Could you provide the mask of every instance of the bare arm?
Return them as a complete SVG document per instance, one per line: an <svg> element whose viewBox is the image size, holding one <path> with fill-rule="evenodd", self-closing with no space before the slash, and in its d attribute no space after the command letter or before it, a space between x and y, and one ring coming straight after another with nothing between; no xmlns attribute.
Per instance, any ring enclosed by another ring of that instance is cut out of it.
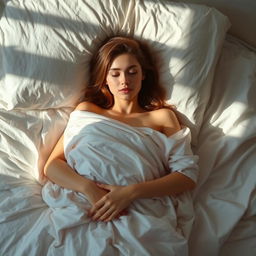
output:
<svg viewBox="0 0 256 256"><path fill-rule="evenodd" d="M174 172L162 177L154 180L143 182L136 184L125 186L114 186L106 184L98 185L101 187L110 191L110 193L105 196L94 205L91 212L93 219L98 220L109 221L119 213L122 209L127 208L132 201L141 198L147 198L167 196L174 196L189 190L193 189L195 186L195 182L191 179L183 174L178 172ZM179 131L181 127L175 115L171 110L167 109L162 109L156 112L155 119L158 123L162 122L162 132L169 136ZM110 207L112 211L109 210Z"/></svg>
<svg viewBox="0 0 256 256"><path fill-rule="evenodd" d="M168 196L177 195L182 193L186 191L194 189L195 185L195 182L191 179L184 175L178 172L175 172L154 180L136 184L132 185L131 186L131 196L134 201L134 199L143 198L157 197Z"/></svg>
<svg viewBox="0 0 256 256"><path fill-rule="evenodd" d="M85 194L89 199L91 203L94 203L107 193L107 192L100 188L91 180L85 178L80 175L71 168L67 163L64 155L63 140L63 135L62 135L53 150L44 168L44 174L53 182L57 184L62 187L69 189Z"/></svg>
<svg viewBox="0 0 256 256"><path fill-rule="evenodd" d="M94 186L94 182L90 180L83 177L76 172L67 164L66 159L64 153L64 145L63 141L64 139L64 135L62 135L51 153L45 165L44 170L44 174L53 182L65 188L69 189L86 194L90 191L91 186ZM79 104L76 108L76 110L87 110L89 107L92 108L91 104L85 102Z"/></svg>
<svg viewBox="0 0 256 256"><path fill-rule="evenodd" d="M158 196L176 195L181 193L195 188L195 182L191 179L183 174L178 172L174 172L167 175L163 177L150 181L133 185L132 192L134 198L143 198ZM172 110L168 109L160 109L157 113L156 117L158 122L162 122L162 129L163 133L167 136L171 136L173 134L177 132L182 128L175 114Z"/></svg>
<svg viewBox="0 0 256 256"><path fill-rule="evenodd" d="M108 185L102 184L97 186L110 191L109 193L104 196L92 207L91 211L91 215L94 220L109 221L115 218L121 211L129 206L131 202L137 199L143 198L147 198L169 196L174 196L176 195L194 188L195 184L191 179L180 173L175 172L160 178L154 180L136 184L125 186L120 186Z"/></svg>
<svg viewBox="0 0 256 256"><path fill-rule="evenodd" d="M91 181L84 179L70 167L67 163L64 155L63 142L63 135L62 135L57 143L54 148L50 156L45 165L44 170L44 174L52 181L60 186L79 192L83 193L86 191L87 185L89 186L91 182Z"/></svg>

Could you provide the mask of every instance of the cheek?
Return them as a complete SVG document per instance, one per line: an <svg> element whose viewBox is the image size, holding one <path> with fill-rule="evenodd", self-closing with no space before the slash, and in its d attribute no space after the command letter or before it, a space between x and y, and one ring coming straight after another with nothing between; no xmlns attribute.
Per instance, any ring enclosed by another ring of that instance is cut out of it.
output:
<svg viewBox="0 0 256 256"><path fill-rule="evenodd" d="M116 92L115 91L117 90L116 82L113 80L115 79L109 78L106 79L106 83L107 85L109 90L112 94Z"/></svg>
<svg viewBox="0 0 256 256"><path fill-rule="evenodd" d="M116 79L115 79L112 77L107 77L106 80L106 84L111 85L115 85L116 83Z"/></svg>
<svg viewBox="0 0 256 256"><path fill-rule="evenodd" d="M107 76L105 80L107 85L108 84L110 83L110 80L108 76Z"/></svg>
<svg viewBox="0 0 256 256"><path fill-rule="evenodd" d="M137 87L141 88L142 87L142 83L143 79L140 77L136 79L136 81Z"/></svg>

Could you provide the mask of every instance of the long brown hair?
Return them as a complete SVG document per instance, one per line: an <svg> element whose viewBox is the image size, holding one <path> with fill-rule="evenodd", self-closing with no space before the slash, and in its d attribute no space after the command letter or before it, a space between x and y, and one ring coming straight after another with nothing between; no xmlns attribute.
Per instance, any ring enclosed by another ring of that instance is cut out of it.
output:
<svg viewBox="0 0 256 256"><path fill-rule="evenodd" d="M91 75L89 84L85 90L85 100L92 102L101 107L107 109L111 108L114 104L114 100L113 96L106 85L106 78L111 65L115 58L120 55L128 53L134 55L140 64L145 78L142 82L142 86L138 96L138 104L144 109L149 111L165 107L169 107L165 102L165 98L166 94L164 89L160 85L158 71L155 65L155 61L147 45L137 40L130 37L117 36L106 39L93 57L90 64L90 75Z"/></svg>

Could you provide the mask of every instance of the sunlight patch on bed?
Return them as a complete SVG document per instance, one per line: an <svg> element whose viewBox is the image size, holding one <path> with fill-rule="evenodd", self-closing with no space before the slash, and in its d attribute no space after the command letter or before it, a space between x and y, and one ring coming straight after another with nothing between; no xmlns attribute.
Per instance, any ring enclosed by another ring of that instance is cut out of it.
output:
<svg viewBox="0 0 256 256"><path fill-rule="evenodd" d="M212 124L222 129L223 133L230 136L238 138L242 137L243 135L247 133L247 129L249 125L250 119L246 118L247 117L246 113L248 110L248 106L245 104L237 101L233 103L220 113L217 112L216 116L217 118Z"/></svg>
<svg viewBox="0 0 256 256"><path fill-rule="evenodd" d="M85 14L81 13L80 17L78 13L70 13L70 9L62 10L61 15L59 15L60 10L55 6L40 6L35 10L27 4L23 6L19 5L19 7L15 6L8 6L8 11L6 15L7 22L10 18L12 20L11 23L16 23L26 29L30 26L35 27L33 26L41 27L45 29L45 26L55 28L60 28L65 31L69 30L75 33L79 32L84 32L84 27L86 24L86 18L81 18ZM89 19L91 23L87 25L97 26L98 22L95 17L95 24L92 20L92 17L98 15L94 11ZM48 12L50 8L51 12ZM49 5L49 3L45 5ZM53 12L55 9L55 13ZM68 8L68 6L65 7Z"/></svg>

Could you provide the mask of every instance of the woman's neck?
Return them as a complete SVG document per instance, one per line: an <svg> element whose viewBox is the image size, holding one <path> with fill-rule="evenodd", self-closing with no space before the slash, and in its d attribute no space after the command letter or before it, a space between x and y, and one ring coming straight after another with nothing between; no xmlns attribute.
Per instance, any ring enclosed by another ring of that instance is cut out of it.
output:
<svg viewBox="0 0 256 256"><path fill-rule="evenodd" d="M136 102L130 102L125 101L121 102L115 102L112 108L111 109L112 112L119 114L126 114L126 115L134 113L138 113L145 112L145 110L139 106L140 105Z"/></svg>

